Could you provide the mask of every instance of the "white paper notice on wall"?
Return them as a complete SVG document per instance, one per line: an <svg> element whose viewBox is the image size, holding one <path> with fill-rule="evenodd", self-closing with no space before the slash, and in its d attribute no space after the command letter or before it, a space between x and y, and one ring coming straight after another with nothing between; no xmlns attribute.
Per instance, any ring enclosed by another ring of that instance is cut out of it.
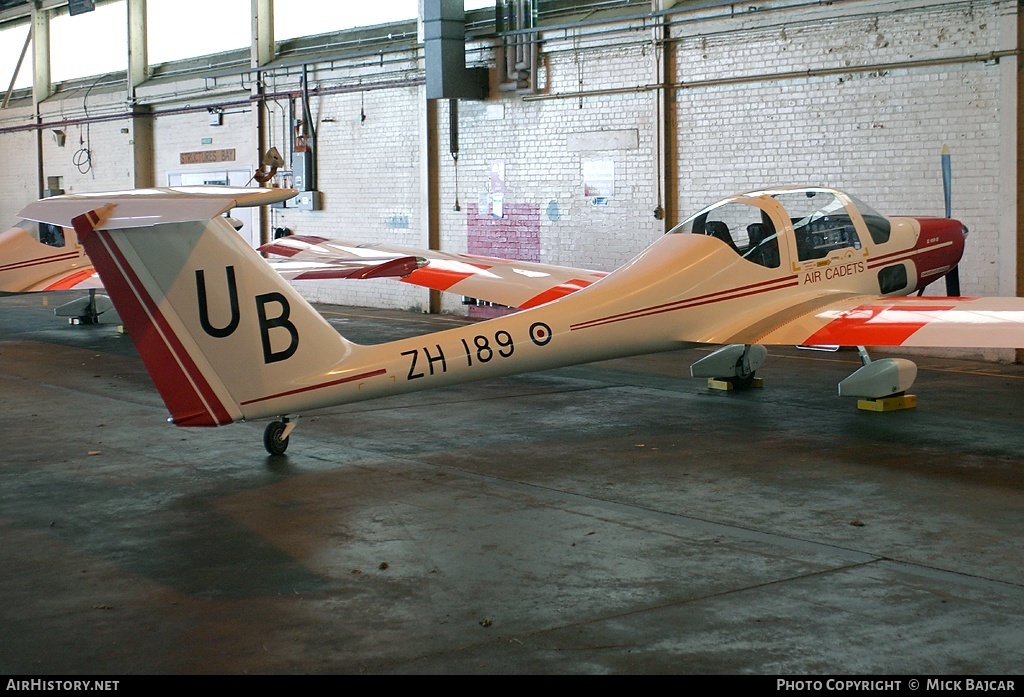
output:
<svg viewBox="0 0 1024 697"><path fill-rule="evenodd" d="M582 164L583 168L583 176L584 196L588 198L609 198L613 196L615 179L614 172L614 160L584 160Z"/></svg>
<svg viewBox="0 0 1024 697"><path fill-rule="evenodd" d="M503 193L505 190L505 161L493 161L490 165L490 191L493 193Z"/></svg>

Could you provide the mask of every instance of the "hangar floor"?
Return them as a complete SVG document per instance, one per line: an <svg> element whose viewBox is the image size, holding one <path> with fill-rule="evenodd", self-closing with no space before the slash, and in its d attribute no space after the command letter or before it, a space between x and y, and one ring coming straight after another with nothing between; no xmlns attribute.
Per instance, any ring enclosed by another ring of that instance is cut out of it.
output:
<svg viewBox="0 0 1024 697"><path fill-rule="evenodd" d="M765 369L766 389L717 394L686 374L698 351L675 352L477 383L338 408L302 417L286 457L268 458L261 446L262 423L208 430L176 429L165 422L166 413L128 338L111 327L72 327L52 317L43 295L0 298L0 674L393 673L1017 674L1024 638L1024 367L920 358L916 411L868 414L834 395L836 382L857 367L856 355L774 350ZM347 337L368 344L466 321L456 318L325 306L324 312Z"/></svg>

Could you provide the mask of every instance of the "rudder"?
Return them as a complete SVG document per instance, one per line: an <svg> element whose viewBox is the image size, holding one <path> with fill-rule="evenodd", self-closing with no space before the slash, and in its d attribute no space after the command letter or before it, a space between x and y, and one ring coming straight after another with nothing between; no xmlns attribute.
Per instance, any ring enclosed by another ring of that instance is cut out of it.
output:
<svg viewBox="0 0 1024 697"><path fill-rule="evenodd" d="M113 207L107 206L74 218L75 228L176 424L183 426L216 426L265 415L259 405L283 386L298 386L330 370L350 354L353 345L344 339L219 216L206 220L167 223L129 229L104 229L103 221Z"/></svg>

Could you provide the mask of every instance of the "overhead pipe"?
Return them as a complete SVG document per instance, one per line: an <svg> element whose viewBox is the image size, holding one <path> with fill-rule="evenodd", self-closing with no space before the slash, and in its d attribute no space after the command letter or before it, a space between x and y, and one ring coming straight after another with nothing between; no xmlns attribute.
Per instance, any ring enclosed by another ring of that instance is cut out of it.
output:
<svg viewBox="0 0 1024 697"><path fill-rule="evenodd" d="M662 16L652 28L652 70L655 84L659 86L653 96L653 120L655 131L655 177L656 199L652 217L661 222L665 233L675 225L675 191L673 174L677 168L677 155L674 149L673 126L675 118L671 90L667 87L671 80L673 62L668 43L670 31L666 18ZM652 0L652 12L660 9L660 0Z"/></svg>
<svg viewBox="0 0 1024 697"><path fill-rule="evenodd" d="M667 85L670 89L680 90L716 86L777 81L894 70L904 70L917 68L964 64L977 62L994 63L1003 57L1016 56L1019 52L1013 49L1008 49L981 54L864 65L814 69L747 75L691 81L674 82ZM553 94L541 94L524 97L524 101L538 101L552 99L577 98L623 94L635 94L660 89L664 86L657 84L643 84L623 87L576 91Z"/></svg>
<svg viewBox="0 0 1024 697"><path fill-rule="evenodd" d="M525 53L525 45L526 35L517 35L514 39L516 45L515 66L516 71L522 71L527 69ZM516 29L521 30L526 28L525 24L525 0L515 0L516 4Z"/></svg>
<svg viewBox="0 0 1024 697"><path fill-rule="evenodd" d="M150 118L208 111L211 107L230 109L250 107L257 98L250 97L245 99L202 104L193 106L175 107L158 110L145 114L140 114L129 111L93 116L48 121L9 127L0 127L0 135L17 132L41 130L55 127L141 118ZM357 85L341 85L327 88L319 87L315 90L316 96L321 97L327 95L386 89L393 89L422 86L425 81L421 78L378 83L365 83ZM269 93L258 98L271 100L289 98L295 99L301 96L301 90Z"/></svg>
<svg viewBox="0 0 1024 697"><path fill-rule="evenodd" d="M526 91L530 93L536 93L538 88L537 84L537 80L539 52L539 38L538 33L534 32L529 35L529 44L527 56L528 85ZM529 29L534 30L537 28L538 13L538 4L539 0L527 0L529 6L528 7L525 19Z"/></svg>
<svg viewBox="0 0 1024 697"><path fill-rule="evenodd" d="M499 35L499 44L501 48L499 56L500 60L497 65L502 77L498 85L498 91L513 91L519 88L518 81L518 72L515 67L516 58L515 51L515 38L505 34L515 30L515 13L513 5L514 0L496 0L496 18L499 22L496 27Z"/></svg>
<svg viewBox="0 0 1024 697"><path fill-rule="evenodd" d="M669 89L687 89L732 84L764 82L890 70L962 64L976 62L991 63L1001 58L1018 55L1016 50L1009 49L981 54L858 66L849 66L731 77L668 84ZM130 119L141 116L130 111L82 118L41 121L18 126L0 127L0 134L38 130L60 126ZM621 94L635 94L660 89L664 85L649 84L623 87L548 94L525 95L524 101L590 97ZM421 86L425 81L421 78L316 88L315 95L320 96L384 89ZM234 108L250 106L254 100L250 98L215 103L156 110L143 116L148 118L207 111L209 107ZM299 96L300 92L285 91L265 95L265 99L280 99ZM672 38L669 43L675 43L680 39Z"/></svg>
<svg viewBox="0 0 1024 697"><path fill-rule="evenodd" d="M505 30L505 0L495 0L495 31L499 38L496 47L496 54L495 63L496 69L501 77L498 81L500 90L502 89L502 85L507 82L507 65L506 61L507 51L506 40L500 36Z"/></svg>
<svg viewBox="0 0 1024 697"><path fill-rule="evenodd" d="M496 0L496 32L499 37L499 48L496 62L500 71L503 65L504 74L498 85L498 91L537 92L536 70L538 55L538 39L536 33L538 10L537 0Z"/></svg>

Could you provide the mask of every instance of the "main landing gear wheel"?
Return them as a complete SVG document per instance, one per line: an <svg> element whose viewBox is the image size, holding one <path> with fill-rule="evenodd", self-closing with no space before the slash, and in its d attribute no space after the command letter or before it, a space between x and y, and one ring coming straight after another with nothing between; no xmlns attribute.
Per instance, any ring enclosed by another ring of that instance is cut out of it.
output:
<svg viewBox="0 0 1024 697"><path fill-rule="evenodd" d="M762 385L761 381L756 376L756 371L766 362L767 350L764 346L756 344L733 344L721 348L702 358L692 365L690 371L693 377L710 377L709 386L713 389L743 389Z"/></svg>
<svg viewBox="0 0 1024 697"><path fill-rule="evenodd" d="M285 434L290 432L285 421L274 421L266 426L264 433L264 446L268 453L273 456L279 456L284 454L288 447L290 436Z"/></svg>
<svg viewBox="0 0 1024 697"><path fill-rule="evenodd" d="M755 376L756 371L752 371L744 375L739 375L732 377L724 378L723 380L731 384L734 389L746 389L753 386L756 375Z"/></svg>

